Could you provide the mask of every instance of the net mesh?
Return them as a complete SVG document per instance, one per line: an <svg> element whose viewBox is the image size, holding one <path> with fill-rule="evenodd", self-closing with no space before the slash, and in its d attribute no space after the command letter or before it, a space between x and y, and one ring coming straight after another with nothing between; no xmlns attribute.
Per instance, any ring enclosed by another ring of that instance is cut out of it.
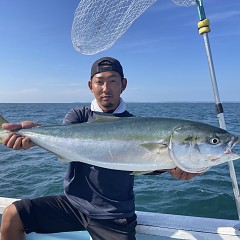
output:
<svg viewBox="0 0 240 240"><path fill-rule="evenodd" d="M117 39L123 35L128 29L135 20L150 6L158 0L81 0L75 12L74 18L72 26L72 42L75 49L80 52L87 55L92 55L107 49L111 47Z"/></svg>
<svg viewBox="0 0 240 240"><path fill-rule="evenodd" d="M196 4L196 0L172 0L175 4L180 6L184 6L189 7L187 6L195 5Z"/></svg>

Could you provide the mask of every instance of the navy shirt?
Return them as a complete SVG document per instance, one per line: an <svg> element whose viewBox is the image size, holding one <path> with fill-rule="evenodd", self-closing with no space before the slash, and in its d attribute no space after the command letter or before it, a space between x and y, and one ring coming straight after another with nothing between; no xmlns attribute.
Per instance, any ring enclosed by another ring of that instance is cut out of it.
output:
<svg viewBox="0 0 240 240"><path fill-rule="evenodd" d="M129 173L131 172L106 169L79 162L70 162L64 181L64 186L65 194L71 203L78 209L90 217L94 218L103 219L125 218L133 215L135 211L135 207L133 187L134 183L134 176ZM96 113L87 108L83 108L81 109L73 109L65 116L64 121L65 124L84 123L82 122L93 121L98 113ZM132 117L133 115L126 111L124 113L114 115L120 117Z"/></svg>

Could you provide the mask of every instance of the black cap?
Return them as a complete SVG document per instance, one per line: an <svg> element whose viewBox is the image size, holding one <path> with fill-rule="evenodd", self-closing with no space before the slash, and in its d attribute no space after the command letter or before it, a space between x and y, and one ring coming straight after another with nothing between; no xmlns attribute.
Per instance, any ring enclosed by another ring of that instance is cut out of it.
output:
<svg viewBox="0 0 240 240"><path fill-rule="evenodd" d="M103 57L94 62L91 69L91 79L95 74L108 71L114 71L119 73L122 79L124 78L123 69L119 61L116 59L109 57Z"/></svg>

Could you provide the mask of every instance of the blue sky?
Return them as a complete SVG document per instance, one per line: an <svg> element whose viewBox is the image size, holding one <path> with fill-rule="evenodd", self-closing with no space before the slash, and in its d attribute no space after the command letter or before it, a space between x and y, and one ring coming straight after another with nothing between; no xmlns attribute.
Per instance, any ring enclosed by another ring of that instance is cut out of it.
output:
<svg viewBox="0 0 240 240"><path fill-rule="evenodd" d="M95 55L87 56L75 51L71 41L71 28L75 10L78 5L79 1L75 0L0 0L0 103L23 102L87 102L92 100L92 96L87 86L92 62L103 56L111 56L119 59L124 67L124 73L128 80L128 86L122 97L128 102L161 102L184 101L214 101L206 55L202 36L198 35L197 25L198 17L196 6L186 7L179 7L170 0L159 0L154 4L134 22L125 34L109 49ZM240 0L205 0L204 4L206 15L210 19L212 31L209 35L221 101L240 101Z"/></svg>

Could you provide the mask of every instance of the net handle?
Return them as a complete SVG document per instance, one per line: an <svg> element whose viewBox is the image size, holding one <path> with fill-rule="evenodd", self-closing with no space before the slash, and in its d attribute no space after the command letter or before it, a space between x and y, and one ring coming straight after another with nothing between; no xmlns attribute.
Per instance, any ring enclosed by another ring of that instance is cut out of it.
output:
<svg viewBox="0 0 240 240"><path fill-rule="evenodd" d="M196 0L196 3L200 20L199 25L198 23L199 30L199 34L203 35L204 42L207 56L210 73L211 80L212 84L215 101L217 111L217 115L219 122L219 124L221 128L226 130L226 126L224 118L223 109L220 99L215 72L214 66L213 62L208 34L210 31L210 26L209 28L210 23L206 16L202 0ZM235 170L234 165L232 161L231 160L228 164L230 175L232 181L233 191L235 199L237 210L239 221L240 219L240 197L237 179Z"/></svg>

